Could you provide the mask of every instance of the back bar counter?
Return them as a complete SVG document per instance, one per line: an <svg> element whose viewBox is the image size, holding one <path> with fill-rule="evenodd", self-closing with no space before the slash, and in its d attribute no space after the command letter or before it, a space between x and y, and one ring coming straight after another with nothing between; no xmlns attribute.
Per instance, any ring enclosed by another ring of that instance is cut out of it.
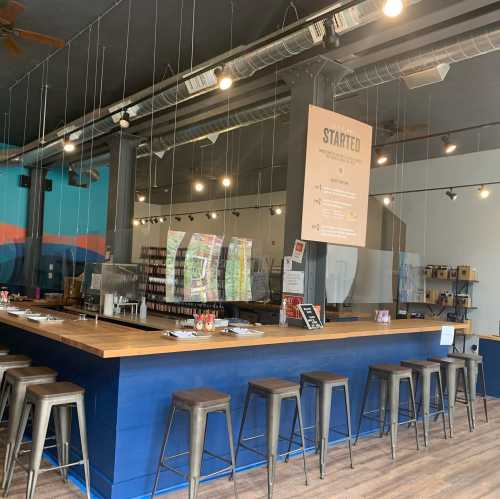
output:
<svg viewBox="0 0 500 499"><path fill-rule="evenodd" d="M444 322L422 320L397 320L386 326L367 321L348 323L330 323L322 330L313 332L293 327L282 329L272 326L261 327L266 335L255 338L234 338L216 334L213 338L195 342L176 341L162 337L159 331L146 332L137 328L101 321L77 321L74 315L60 313L65 319L64 323L49 325L38 324L0 312L0 342L10 348L11 352L31 356L34 365L45 365L57 370L60 378L74 382L86 389L86 404L92 487L95 494L101 497L114 499L146 497L151 493L172 393L178 390L205 386L230 394L234 429L239 427L248 380L256 378L275 377L297 380L301 372L316 370L329 370L350 377L352 424L357 425L363 389L369 364L396 363L409 359L422 359L447 354L447 348L439 346L439 333ZM215 415L208 425L207 448L218 454L228 454L224 418ZM187 426L180 418L173 431L171 454L187 449ZM252 434L265 430L265 409L257 405L246 420ZM168 491L184 485L180 478L168 472L162 472L159 491ZM240 469L263 464L253 453L243 450L239 453L237 465ZM311 422L314 404L311 394L304 393L302 401L307 427ZM343 424L342 400L334 400L335 425ZM204 460L204 472L216 469L212 458ZM361 430L365 433L374 431L376 424L368 422ZM75 477L81 481L81 469L75 468ZM456 329L465 329L465 325L455 324Z"/></svg>

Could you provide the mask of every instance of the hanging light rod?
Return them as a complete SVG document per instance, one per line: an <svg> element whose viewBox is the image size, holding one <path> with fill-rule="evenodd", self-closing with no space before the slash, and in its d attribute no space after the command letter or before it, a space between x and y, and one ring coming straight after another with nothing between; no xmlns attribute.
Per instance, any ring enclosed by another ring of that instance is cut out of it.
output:
<svg viewBox="0 0 500 499"><path fill-rule="evenodd" d="M449 190L452 191L457 189L472 188L477 188L485 190L484 188L487 186L496 185L500 185L500 181L495 181L491 182L485 182L470 184L455 185L453 186L448 185L440 187L427 188L423 189L417 189L400 191L388 192L375 193L368 195L371 197L375 197L392 196L405 194L418 193L438 191L445 191Z"/></svg>
<svg viewBox="0 0 500 499"><path fill-rule="evenodd" d="M484 123L467 127L432 133L413 137L409 137L388 142L374 144L372 147L375 149L393 145L404 144L410 142L418 141L435 138L440 138L460 133L491 127L500 126L500 121L494 121L492 122Z"/></svg>

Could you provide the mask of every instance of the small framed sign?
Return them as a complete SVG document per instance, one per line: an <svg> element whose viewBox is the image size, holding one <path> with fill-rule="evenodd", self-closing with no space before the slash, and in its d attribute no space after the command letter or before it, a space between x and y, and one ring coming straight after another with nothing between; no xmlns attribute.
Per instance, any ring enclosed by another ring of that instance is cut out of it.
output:
<svg viewBox="0 0 500 499"><path fill-rule="evenodd" d="M314 305L310 304L299 304L297 306L304 321L306 325L307 329L312 330L324 328L319 315L318 311Z"/></svg>

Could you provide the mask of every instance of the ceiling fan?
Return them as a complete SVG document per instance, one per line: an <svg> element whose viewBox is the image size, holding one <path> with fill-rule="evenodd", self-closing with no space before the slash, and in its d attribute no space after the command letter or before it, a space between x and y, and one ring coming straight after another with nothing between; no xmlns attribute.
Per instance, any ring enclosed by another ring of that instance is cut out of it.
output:
<svg viewBox="0 0 500 499"><path fill-rule="evenodd" d="M16 0L0 0L0 38L4 46L10 54L16 56L22 54L22 49L15 38L19 38L51 46L56 48L60 48L64 47L65 43L63 39L40 33L15 27L16 20L18 15L25 11L25 6Z"/></svg>

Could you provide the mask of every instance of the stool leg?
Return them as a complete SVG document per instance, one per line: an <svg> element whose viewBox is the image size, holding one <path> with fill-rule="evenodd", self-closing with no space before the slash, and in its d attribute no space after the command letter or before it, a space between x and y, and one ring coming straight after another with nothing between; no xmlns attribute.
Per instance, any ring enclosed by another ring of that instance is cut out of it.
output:
<svg viewBox="0 0 500 499"><path fill-rule="evenodd" d="M47 432L48 424L50 417L51 407L49 403L45 401L42 401L35 406L33 422L33 429L32 450L30 458L30 462L28 476L28 481L26 499L32 499L35 494L35 490L41 463L43 450Z"/></svg>
<svg viewBox="0 0 500 499"><path fill-rule="evenodd" d="M271 499L273 495L273 487L276 475L276 459L278 452L279 429L281 406L281 398L276 395L271 394L267 400L267 441L268 449L267 453L268 461L268 499ZM300 413L299 411L299 424L302 429Z"/></svg>
<svg viewBox="0 0 500 499"><path fill-rule="evenodd" d="M293 440L294 435L295 437L295 430L297 421L298 413L298 409L297 406L294 413L294 417L293 419L291 432L287 454L285 458L285 463L288 463L291 451ZM300 384L300 388L299 392L301 397L303 392L304 384L303 380L301 378ZM316 391L316 387L314 387L315 391L315 396L318 405L318 394ZM318 424L316 420L316 426L315 430L318 431ZM317 411L316 411L316 418L318 413ZM318 407L316 404L316 408Z"/></svg>
<svg viewBox="0 0 500 499"><path fill-rule="evenodd" d="M448 365L446 373L446 378L448 397L448 415L450 431L450 438L452 438L454 433L454 423L455 407L456 389L457 373L457 369L450 365Z"/></svg>
<svg viewBox="0 0 500 499"><path fill-rule="evenodd" d="M11 428L14 427L11 421L13 410L12 405L9 408L9 420L7 434L7 439L4 464L2 484L2 488L5 488L5 486L12 449L12 439L15 444L15 439L17 435L17 431L11 432ZM10 384L4 383L2 390L1 398L0 403L0 421L3 420L3 417L8 400L13 398L11 397L12 388ZM23 400L20 400L20 409L19 413L23 413L22 410ZM20 419L20 414L19 415L17 419ZM17 427L14 429L17 430Z"/></svg>
<svg viewBox="0 0 500 499"><path fill-rule="evenodd" d="M471 408L471 404L469 394L468 384L467 379L468 377L467 372L467 368L465 367L460 369L464 386L464 391L468 417L469 427L471 433L474 429L472 422Z"/></svg>
<svg viewBox="0 0 500 499"><path fill-rule="evenodd" d="M32 408L31 404L25 402L24 405L21 418L17 432L15 445L13 449L9 465L6 482L4 489L4 497L8 497L7 496L9 492L15 467L16 462L19 452L22 441L31 409Z"/></svg>
<svg viewBox="0 0 500 499"><path fill-rule="evenodd" d="M322 390L318 387L315 387L315 447L316 445L315 454L321 454L322 443L321 420L321 396L320 391Z"/></svg>
<svg viewBox="0 0 500 499"><path fill-rule="evenodd" d="M225 410L226 423L230 450L232 471L231 472L230 479L232 478L233 482L235 498L238 498L238 494L237 490L236 481L234 477L236 469L235 450L234 446L233 431L231 413L229 406Z"/></svg>
<svg viewBox="0 0 500 499"><path fill-rule="evenodd" d="M351 418L350 405L349 388L348 381L344 386L344 398L346 414L348 434L348 446L349 454L351 469L353 469L352 450L352 435Z"/></svg>
<svg viewBox="0 0 500 499"><path fill-rule="evenodd" d="M243 437L243 432L244 426L246 419L250 400L251 396L251 389L249 388L248 387L247 392L245 397L244 408L243 413L240 425L238 440L235 453L235 458L236 462L237 462L240 445ZM233 472L232 477L234 474Z"/></svg>
<svg viewBox="0 0 500 499"><path fill-rule="evenodd" d="M197 496L201 472L201 468L203 453L205 442L205 431L207 420L207 415L205 411L200 408L196 407L191 411L190 426L190 449L189 472L189 499L195 499Z"/></svg>
<svg viewBox="0 0 500 499"><path fill-rule="evenodd" d="M307 467L305 450L306 449L305 444L305 438L303 420L301 406L301 400L299 394L296 398L297 409L298 413L299 425L301 437L302 448L303 458L303 463L305 479L305 484L307 487L308 483Z"/></svg>
<svg viewBox="0 0 500 499"><path fill-rule="evenodd" d="M446 421L445 414L445 405L443 389L443 385L442 381L441 370L440 370L436 372L437 376L438 390L442 420L443 424L444 438L447 439Z"/></svg>
<svg viewBox="0 0 500 499"><path fill-rule="evenodd" d="M423 414L424 445L426 448L429 443L429 431L430 409L431 385L431 374L425 370L422 374L422 392ZM417 422L414 423L417 424Z"/></svg>
<svg viewBox="0 0 500 499"><path fill-rule="evenodd" d="M69 462L69 448L71 436L71 406L58 406L53 408L54 420L55 420L56 440L58 449L59 461L61 465L67 465ZM67 482L68 470L67 468L61 468L61 474L64 481Z"/></svg>
<svg viewBox="0 0 500 499"><path fill-rule="evenodd" d="M91 498L90 489L90 475L89 462L88 451L87 436L86 417L85 412L84 401L83 396L78 399L76 403L81 444L83 464L84 468L86 491L87 498L90 499Z"/></svg>
<svg viewBox="0 0 500 499"><path fill-rule="evenodd" d="M369 390L371 382L371 370L369 369L365 386L363 397L362 405L360 411L360 415L358 420L358 424L356 436L354 443L354 445L356 445L358 441L361 428L362 421L369 392Z"/></svg>
<svg viewBox="0 0 500 499"><path fill-rule="evenodd" d="M379 436L383 438L385 428L386 410L388 387L387 379L380 379L379 392Z"/></svg>
<svg viewBox="0 0 500 499"><path fill-rule="evenodd" d="M158 465L151 497L154 498L158 487L161 469L162 467L164 454L165 454L174 419L176 410L174 406L171 405L167 419L167 425L162 444L161 449Z"/></svg>
<svg viewBox="0 0 500 499"><path fill-rule="evenodd" d="M415 416L415 431L416 447L418 451L419 449L418 426L416 418L417 416L415 397L415 392L413 382L413 378L411 377L409 378L410 394L412 404L413 412ZM429 396L430 394L430 387L429 389ZM398 405L399 407L399 402Z"/></svg>
<svg viewBox="0 0 500 499"><path fill-rule="evenodd" d="M479 369L481 377L482 393L486 422L488 422L487 398L485 382L484 363L484 359L483 362L479 365Z"/></svg>
<svg viewBox="0 0 500 499"><path fill-rule="evenodd" d="M324 479L326 475L326 461L328 449L329 435L332 400L332 387L328 385L323 385L318 389L319 411L319 421L320 445L320 478Z"/></svg>
<svg viewBox="0 0 500 499"><path fill-rule="evenodd" d="M476 388L478 372L477 365L478 367L477 361L471 360L473 361L467 361L467 379L469 391L470 408L471 416L472 428L474 429L476 425L476 399L477 401Z"/></svg>
<svg viewBox="0 0 500 499"><path fill-rule="evenodd" d="M397 437L397 433L399 418L399 402L400 380L395 378L395 377L391 375L389 383L389 395L390 417L390 429L391 447L391 451L392 459L396 458Z"/></svg>

